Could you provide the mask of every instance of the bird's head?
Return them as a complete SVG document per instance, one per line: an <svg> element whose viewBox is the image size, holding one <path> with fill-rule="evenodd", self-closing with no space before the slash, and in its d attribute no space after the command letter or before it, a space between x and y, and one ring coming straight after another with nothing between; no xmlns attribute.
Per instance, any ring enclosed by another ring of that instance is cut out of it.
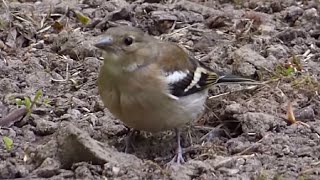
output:
<svg viewBox="0 0 320 180"><path fill-rule="evenodd" d="M144 33L144 32L137 28L126 26L121 26L119 27L113 27L108 29L105 34L101 35L99 40L96 42L95 46L103 51L104 63L111 65L119 65L124 68L131 68L131 69L144 63L151 58L154 53L154 44L158 41L150 36Z"/></svg>

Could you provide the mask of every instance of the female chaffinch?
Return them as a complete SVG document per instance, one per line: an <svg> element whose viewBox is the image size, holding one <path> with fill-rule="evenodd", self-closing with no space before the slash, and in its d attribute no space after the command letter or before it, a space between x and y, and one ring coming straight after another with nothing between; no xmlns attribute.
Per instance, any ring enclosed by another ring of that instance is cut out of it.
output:
<svg viewBox="0 0 320 180"><path fill-rule="evenodd" d="M208 92L208 88L212 85L222 83L255 83L254 80L233 76L220 76L202 63L189 55L181 48L176 44L159 40L152 37L137 28L125 26L109 28L107 31L95 45L95 46L103 51L104 64L101 68L98 80L98 85L99 93L105 106L109 109L111 113L133 129L151 132L156 132L173 129L176 129L177 137L177 149L176 154L171 162L175 162L179 163L184 162L180 141L180 132L178 128L198 118L203 111Z"/></svg>

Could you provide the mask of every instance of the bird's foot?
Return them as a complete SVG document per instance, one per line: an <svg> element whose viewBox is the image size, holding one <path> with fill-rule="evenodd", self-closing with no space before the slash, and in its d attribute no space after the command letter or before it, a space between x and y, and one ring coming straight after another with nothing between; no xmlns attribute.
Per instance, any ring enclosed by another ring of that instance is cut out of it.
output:
<svg viewBox="0 0 320 180"><path fill-rule="evenodd" d="M180 139L181 139L180 136L180 130L178 129L176 129L177 145L176 153L172 160L168 163L167 162L167 166L171 166L175 164L180 165L184 163L185 163L185 161L183 157L183 154Z"/></svg>
<svg viewBox="0 0 320 180"><path fill-rule="evenodd" d="M183 154L180 146L180 151L177 152L173 158L169 163L166 164L169 166L175 164L180 165L184 163L185 163L185 161L183 157Z"/></svg>
<svg viewBox="0 0 320 180"><path fill-rule="evenodd" d="M135 152L136 147L135 149L134 143L135 137L138 132L139 134L139 131L137 130L132 129L128 132L130 133L125 137L125 147L124 152L127 153L131 150L129 149L133 149Z"/></svg>

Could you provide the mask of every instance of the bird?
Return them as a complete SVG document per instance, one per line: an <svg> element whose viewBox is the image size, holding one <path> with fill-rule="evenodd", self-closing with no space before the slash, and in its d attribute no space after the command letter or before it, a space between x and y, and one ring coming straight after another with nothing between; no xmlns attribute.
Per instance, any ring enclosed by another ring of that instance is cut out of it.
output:
<svg viewBox="0 0 320 180"><path fill-rule="evenodd" d="M169 163L176 163L180 164L185 162L183 157L180 136L181 127L195 120L201 116L204 110L209 88L213 85L227 83L257 84L255 80L248 78L239 77L234 75L220 75L200 61L193 57L177 44L173 42L165 41L156 38L148 34L136 27L126 26L109 27L93 45L102 51L103 63L100 70L97 82L98 86L98 91L105 107L117 118L122 121L125 125L135 130L151 132L152 133L175 129L177 144L176 152L173 158Z"/></svg>

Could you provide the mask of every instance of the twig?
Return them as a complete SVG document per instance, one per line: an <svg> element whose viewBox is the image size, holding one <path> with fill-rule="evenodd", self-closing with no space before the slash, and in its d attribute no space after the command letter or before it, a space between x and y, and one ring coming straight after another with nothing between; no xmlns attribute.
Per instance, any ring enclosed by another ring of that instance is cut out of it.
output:
<svg viewBox="0 0 320 180"><path fill-rule="evenodd" d="M211 135L214 131L216 131L220 130L223 125L224 124L222 124L218 125L218 126L211 129L210 131L200 138L200 141L204 141L204 139ZM203 129L206 129L208 127L203 127ZM201 128L202 127L198 128L201 129ZM210 139L212 138L210 137L209 137Z"/></svg>
<svg viewBox="0 0 320 180"><path fill-rule="evenodd" d="M251 158L255 157L255 154L250 154L252 155L238 155L230 157L220 161L216 164L214 166L215 169L217 169L221 167L224 167L231 162L233 162L241 158L248 159L246 158Z"/></svg>
<svg viewBox="0 0 320 180"><path fill-rule="evenodd" d="M2 1L8 11L9 8L7 4L6 0L2 0Z"/></svg>
<svg viewBox="0 0 320 180"><path fill-rule="evenodd" d="M215 48L212 50L206 55L201 58L200 57L200 61L203 61L201 62L209 60L212 55L216 53L218 48Z"/></svg>
<svg viewBox="0 0 320 180"><path fill-rule="evenodd" d="M246 148L242 151L236 154L237 155L243 155L251 150L255 148L258 148L256 147L260 145L257 143L260 143L270 135L268 134L266 135L258 141L254 143L250 146Z"/></svg>
<svg viewBox="0 0 320 180"><path fill-rule="evenodd" d="M215 8L208 7L204 5L202 5L198 3L185 0L177 0L174 4L176 8L180 8L185 10L194 12L199 13L204 15L215 16L220 16L225 14L225 13L219 10L213 9Z"/></svg>
<svg viewBox="0 0 320 180"><path fill-rule="evenodd" d="M257 87L256 85L252 85L254 86L250 86L246 88L238 90L228 92L220 94L213 96L211 96L207 99L211 99L216 98L218 97L227 95L235 92L239 92L245 90L249 90L253 89Z"/></svg>
<svg viewBox="0 0 320 180"><path fill-rule="evenodd" d="M57 82L64 82L69 80L69 66L67 62L66 67L66 78L61 80L59 79L57 79L51 78L52 81Z"/></svg>
<svg viewBox="0 0 320 180"><path fill-rule="evenodd" d="M310 128L312 127L308 124L304 122L298 121L295 123L300 124L308 128Z"/></svg>
<svg viewBox="0 0 320 180"><path fill-rule="evenodd" d="M210 131L216 129L217 127L201 126L193 126L193 128L198 129L205 130L209 130ZM219 126L218 128L220 128Z"/></svg>
<svg viewBox="0 0 320 180"><path fill-rule="evenodd" d="M176 30L171 33L167 34L164 35L163 38L166 39L169 37L171 37L175 34L179 33L181 31L189 28L198 24L190 24L192 25L188 25L182 28Z"/></svg>
<svg viewBox="0 0 320 180"><path fill-rule="evenodd" d="M35 33L39 34L42 33L48 30L53 26L50 25L46 27L41 29Z"/></svg>
<svg viewBox="0 0 320 180"><path fill-rule="evenodd" d="M10 11L8 4L6 1L7 0L2 0L2 1L4 5L6 10L7 15L6 19L7 17L7 21L8 19L9 21L12 14ZM10 22L10 26L11 28L11 24Z"/></svg>
<svg viewBox="0 0 320 180"><path fill-rule="evenodd" d="M7 64L8 66L8 62L4 56L5 55L0 54L0 58L3 59L3 60L6 66Z"/></svg>
<svg viewBox="0 0 320 180"><path fill-rule="evenodd" d="M246 28L244 32L243 31L242 35L247 35L249 32L253 24L254 20L249 20L249 23L245 25L247 26L244 28Z"/></svg>
<svg viewBox="0 0 320 180"><path fill-rule="evenodd" d="M219 94L214 96L210 96L208 99L218 98L218 97L230 94L233 92L226 92L226 93ZM232 91L234 92L236 91Z"/></svg>
<svg viewBox="0 0 320 180"><path fill-rule="evenodd" d="M12 16L14 16L16 19L29 23L31 22L29 21L28 20L21 17L12 13L11 12Z"/></svg>

